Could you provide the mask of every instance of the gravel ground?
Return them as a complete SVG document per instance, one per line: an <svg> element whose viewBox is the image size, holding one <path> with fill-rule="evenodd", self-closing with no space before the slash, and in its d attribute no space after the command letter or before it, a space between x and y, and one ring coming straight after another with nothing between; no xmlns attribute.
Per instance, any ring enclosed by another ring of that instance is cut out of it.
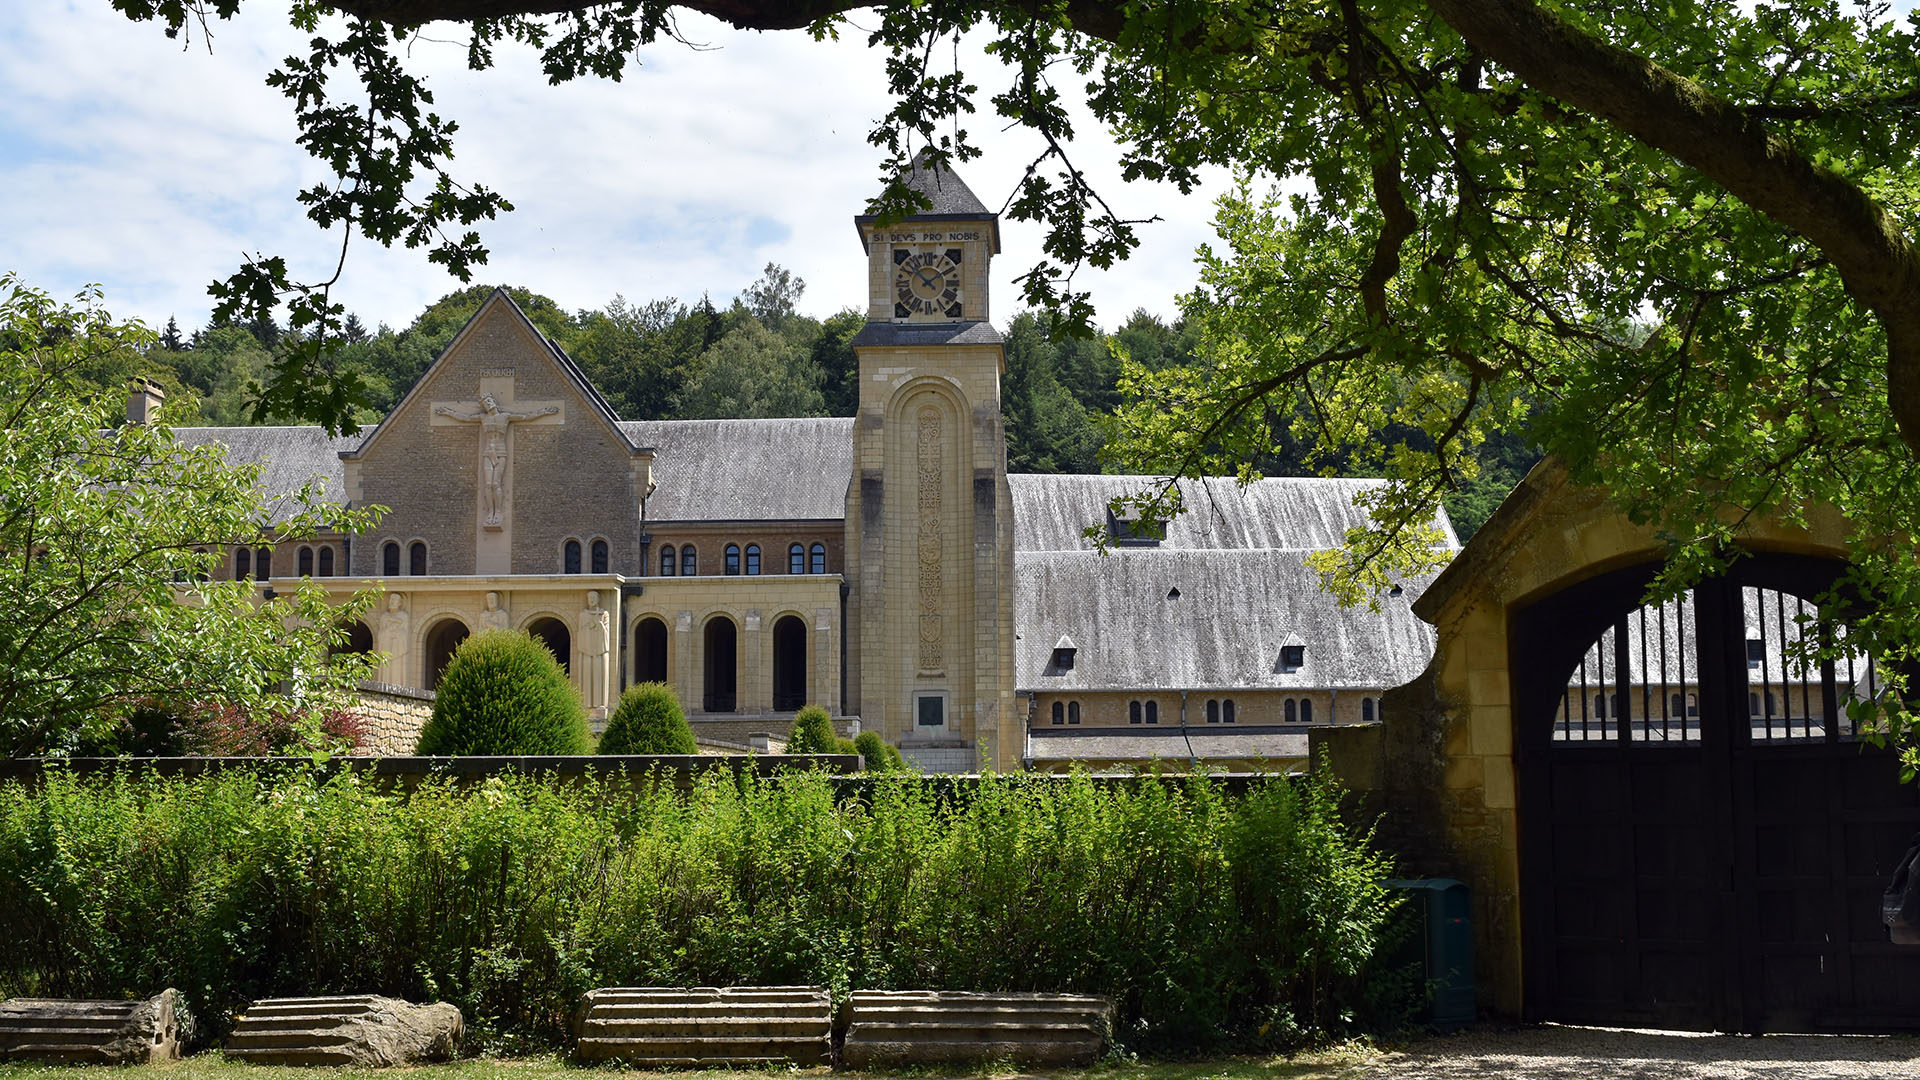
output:
<svg viewBox="0 0 1920 1080"><path fill-rule="evenodd" d="M1337 1073L1339 1080L1624 1080L1815 1080L1920 1078L1920 1037L1784 1036L1749 1037L1546 1025L1502 1030L1480 1030L1422 1041L1378 1056Z"/></svg>

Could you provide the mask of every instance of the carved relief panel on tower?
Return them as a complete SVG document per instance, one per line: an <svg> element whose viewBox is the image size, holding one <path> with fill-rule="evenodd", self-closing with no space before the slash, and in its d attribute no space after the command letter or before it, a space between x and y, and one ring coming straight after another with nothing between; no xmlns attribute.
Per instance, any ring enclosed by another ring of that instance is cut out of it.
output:
<svg viewBox="0 0 1920 1080"><path fill-rule="evenodd" d="M945 670L942 612L945 600L943 566L942 489L944 482L941 412L928 404L918 409L916 441L917 468L919 633L919 674L940 676Z"/></svg>

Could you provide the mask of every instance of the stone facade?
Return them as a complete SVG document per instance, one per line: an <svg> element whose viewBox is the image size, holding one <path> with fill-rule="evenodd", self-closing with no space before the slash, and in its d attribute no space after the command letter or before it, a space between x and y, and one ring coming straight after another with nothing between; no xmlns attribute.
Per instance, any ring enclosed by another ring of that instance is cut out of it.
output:
<svg viewBox="0 0 1920 1080"><path fill-rule="evenodd" d="M1126 728L1128 700L1149 691L1172 727L1183 687L1210 686L1237 702L1235 730L1286 724L1285 704L1312 702L1316 723L1359 718L1360 700L1426 660L1429 633L1394 604L1386 623L1362 625L1317 611L1301 552L1338 542L1365 481L1261 481L1246 498L1208 488L1208 511L1241 501L1240 518L1177 527L1182 550L1093 563L1097 553L1063 551L1104 516L1109 498L1153 478L1028 476L1009 481L1001 411L1002 339L989 323L989 264L999 249L999 220L953 175L916 168L910 180L934 208L894 224L855 218L869 272L868 323L854 339L859 385L856 417L690 421L621 421L559 346L543 337L503 289L488 298L395 409L363 440L333 440L317 429L188 429L185 440L226 442L230 457L260 462L276 489L319 476L329 497L387 511L367 534L271 544L271 572L261 573L258 546L228 548L226 572L287 590L309 575L342 599L369 588L382 595L353 631L354 646L381 654L380 681L429 691L461 639L489 628L526 630L555 650L598 728L633 682L665 681L709 740L745 743L754 732L781 737L801 704L824 706L846 731L873 730L928 770L1019 769L1053 701L1080 701L1087 727ZM1068 632L1088 640L1090 683L1045 669L1046 644ZM378 712L378 746L387 751L408 742L404 715ZM1187 661L1214 666L1182 677L1155 665L1170 640ZM1281 665L1278 651L1311 638L1308 667ZM1334 663L1358 649L1379 655Z"/></svg>

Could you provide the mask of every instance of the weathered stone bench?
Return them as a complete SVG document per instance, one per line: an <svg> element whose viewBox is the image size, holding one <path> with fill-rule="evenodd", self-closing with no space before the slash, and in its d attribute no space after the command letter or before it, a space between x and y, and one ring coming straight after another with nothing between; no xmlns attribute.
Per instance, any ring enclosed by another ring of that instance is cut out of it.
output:
<svg viewBox="0 0 1920 1080"><path fill-rule="evenodd" d="M235 1059L268 1064L390 1066L425 1060L449 1060L456 1054L464 1023L458 1009L448 1003L417 1005L397 999L363 995L349 996L264 999L254 1002L244 1013L223 1046L223 1053Z"/></svg>
<svg viewBox="0 0 1920 1080"><path fill-rule="evenodd" d="M576 1020L577 1058L583 1061L617 1060L635 1064L695 1065L792 1062L812 1066L829 1060L832 1029L832 1001L822 987L792 986L788 987L682 988L604 988L585 994Z"/></svg>
<svg viewBox="0 0 1920 1080"><path fill-rule="evenodd" d="M1110 1038L1114 1009L1111 1001L1098 997L1041 993L990 993L938 991L854 991L849 1002L849 1025L841 1054L845 1065L858 1069L907 1065L1006 1060L1028 1065L1088 1065L1097 1060Z"/></svg>
<svg viewBox="0 0 1920 1080"><path fill-rule="evenodd" d="M128 1065L179 1059L184 1031L191 1031L190 1021L176 990L168 989L149 999L131 1001L13 998L0 1003L0 1060L28 1060L71 1063Z"/></svg>

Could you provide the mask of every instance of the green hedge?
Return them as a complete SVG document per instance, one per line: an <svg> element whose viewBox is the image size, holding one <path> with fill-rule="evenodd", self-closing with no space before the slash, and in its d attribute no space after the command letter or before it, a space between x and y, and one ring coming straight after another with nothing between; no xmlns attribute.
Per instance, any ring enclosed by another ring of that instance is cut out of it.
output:
<svg viewBox="0 0 1920 1080"><path fill-rule="evenodd" d="M1114 995L1121 1004L1120 1038L1138 1050L1278 1046L1383 1023L1390 980L1363 971L1390 908L1383 860L1339 821L1330 786L1276 781L1235 796L1208 780L1151 780L1105 787L1087 779L985 778L962 799L941 800L932 781L908 774L875 777L854 800L816 773L765 780L710 773L688 793L664 783L614 787L497 777L465 789L434 783L400 795L344 774L322 781L306 769L275 774L242 769L194 779L49 777L42 785L0 784L0 995L121 996L179 987L216 1037L251 998L302 993L370 992L455 1002L494 1047L559 1044L578 994L601 985L825 984L835 988L1073 989Z"/></svg>
<svg viewBox="0 0 1920 1080"><path fill-rule="evenodd" d="M695 736L674 691L669 685L657 681L635 684L624 692L597 745L597 753L613 755L637 754L650 755L691 755L699 752Z"/></svg>

